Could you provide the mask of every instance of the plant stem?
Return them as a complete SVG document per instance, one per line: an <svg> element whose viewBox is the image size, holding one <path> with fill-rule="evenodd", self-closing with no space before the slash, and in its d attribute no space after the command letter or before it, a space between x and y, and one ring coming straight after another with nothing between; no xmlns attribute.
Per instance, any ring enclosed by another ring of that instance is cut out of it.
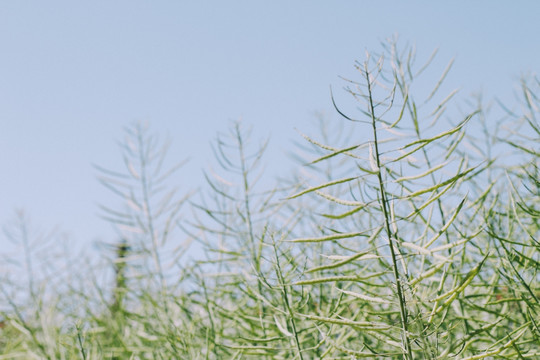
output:
<svg viewBox="0 0 540 360"><path fill-rule="evenodd" d="M375 111L374 107L370 76L367 61L364 65L364 74L366 78L368 91L369 107L369 112L371 116L371 120L374 142L374 154L378 170L377 174L381 199L381 203L385 220L385 226L389 242L393 267L393 271L396 282L397 292L399 301L401 322L403 331L404 346L406 354L406 358L413 360L409 336L406 303L402 288L401 280L398 268L397 257L394 248L393 242L397 243L397 239L393 239L393 236L390 225L390 216L386 196L386 192L382 178L380 156L378 142Z"/></svg>

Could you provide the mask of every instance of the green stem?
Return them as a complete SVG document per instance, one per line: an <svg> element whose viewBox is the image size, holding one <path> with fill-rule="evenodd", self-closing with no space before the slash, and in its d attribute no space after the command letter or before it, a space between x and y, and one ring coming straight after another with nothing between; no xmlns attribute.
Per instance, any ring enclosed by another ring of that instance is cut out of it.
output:
<svg viewBox="0 0 540 360"><path fill-rule="evenodd" d="M279 258L276 247L275 243L274 241L273 246L276 259L276 271L280 285L282 290L282 294L285 306L289 316L294 338L298 353L299 360L303 360L302 352L295 321L294 318L294 314L288 299L288 293L282 273L281 266L280 268Z"/></svg>
<svg viewBox="0 0 540 360"><path fill-rule="evenodd" d="M364 64L364 73L367 83L371 120L374 142L374 154L378 170L377 174L381 199L381 203L385 220L385 226L389 242L393 267L393 271L396 282L397 292L399 301L401 322L403 331L404 346L406 354L406 358L413 359L409 336L406 303L403 292L403 288L398 268L398 264L393 242L397 242L392 233L390 225L390 217L384 184L382 177L377 132L375 111L373 102L373 98L367 63Z"/></svg>

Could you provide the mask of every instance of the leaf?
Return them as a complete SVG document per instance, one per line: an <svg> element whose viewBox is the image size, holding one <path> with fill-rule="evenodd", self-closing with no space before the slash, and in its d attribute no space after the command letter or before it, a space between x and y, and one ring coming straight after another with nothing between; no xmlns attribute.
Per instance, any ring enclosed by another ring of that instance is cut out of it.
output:
<svg viewBox="0 0 540 360"><path fill-rule="evenodd" d="M353 276L333 276L321 278L316 278L305 280L298 281L292 284L293 285L312 285L322 283L331 282L350 281L354 282L362 279L362 278L355 275L351 275Z"/></svg>
<svg viewBox="0 0 540 360"><path fill-rule="evenodd" d="M325 193L319 191L315 191L316 194L329 200L338 204L348 206L353 206L357 207L366 205L361 202L354 201L350 201L337 198Z"/></svg>
<svg viewBox="0 0 540 360"><path fill-rule="evenodd" d="M391 124L387 127L387 129L391 129L397 125L401 120L403 116L407 103L409 95L410 94L406 93L403 102L399 115L395 122Z"/></svg>
<svg viewBox="0 0 540 360"><path fill-rule="evenodd" d="M477 167L472 167L460 173L459 173L451 178L433 186L420 190L417 191L405 196L404 198L407 199L407 198L411 198L436 190L439 188L455 182L469 173L475 169Z"/></svg>
<svg viewBox="0 0 540 360"><path fill-rule="evenodd" d="M445 224L438 232L438 233L431 238L423 247L427 248L431 245L443 234L444 234L456 218L462 207L466 199L466 197L464 197L460 203L456 208L453 213L451 217Z"/></svg>
<svg viewBox="0 0 540 360"><path fill-rule="evenodd" d="M421 274L416 278L410 281L410 286L413 287L418 283L423 280L429 277L430 277L440 270L446 263L447 262L440 262L434 266L430 269Z"/></svg>
<svg viewBox="0 0 540 360"><path fill-rule="evenodd" d="M369 160L371 169L374 173L378 173L380 170L377 164L374 152L372 143L370 141L369 146Z"/></svg>
<svg viewBox="0 0 540 360"><path fill-rule="evenodd" d="M431 168L425 172L420 174L398 178L393 181L397 182L400 182L414 180L421 178L430 174L440 169L446 165L448 164L448 162L444 162L444 163L438 165Z"/></svg>
<svg viewBox="0 0 540 360"><path fill-rule="evenodd" d="M309 188L296 194L292 195L287 198L287 200L293 199L308 193L328 187L339 184L348 182L359 178L357 177L348 177L350 178L345 178L325 183L324 184Z"/></svg>
<svg viewBox="0 0 540 360"><path fill-rule="evenodd" d="M401 149L405 149L418 144L427 144L446 136L453 134L458 131L475 115L480 111L476 111L471 114L470 114L460 123L455 127L451 129L438 134L433 137L425 139L420 139L407 144Z"/></svg>
<svg viewBox="0 0 540 360"><path fill-rule="evenodd" d="M345 153L348 155L350 156L352 154L347 154L350 151L355 149L359 147L361 145L355 145L350 147L333 151L333 152L317 159L309 163L311 164L315 164L321 161L323 161L331 158L337 155Z"/></svg>
<svg viewBox="0 0 540 360"><path fill-rule="evenodd" d="M440 260L444 262L446 262L450 261L449 259L443 256L436 254L435 254L430 250L424 247L417 245L413 243L403 241L399 245L416 251L423 255L429 255Z"/></svg>
<svg viewBox="0 0 540 360"><path fill-rule="evenodd" d="M425 101L424 103L426 103L433 97L440 87L444 80L448 74L453 65L454 61L454 59L452 59L447 66L443 72L441 76L436 85Z"/></svg>
<svg viewBox="0 0 540 360"><path fill-rule="evenodd" d="M446 298L448 298L441 306L436 312L440 311L443 307L449 305L470 283L473 279L479 272L486 260L489 254L487 254L479 264L469 271L465 278L461 283L461 284L457 286L449 291L435 298L430 301L435 302L440 301Z"/></svg>
<svg viewBox="0 0 540 360"><path fill-rule="evenodd" d="M366 206L364 205L363 205L355 208L344 213L336 215L330 214L320 214L323 216L327 218L334 219L342 219L355 213L361 210Z"/></svg>
<svg viewBox="0 0 540 360"><path fill-rule="evenodd" d="M341 150L318 142L308 136L304 134L300 133L301 136L309 142L318 147L322 148L322 149L330 151L336 155L340 154L338 153L343 153L351 157L355 158L360 159L360 157L348 152L349 150L345 149L341 149ZM356 148L363 146L361 145L355 145L350 148L350 150L352 150ZM318 160L315 160L313 163L321 161L322 159ZM335 155L330 156L331 157Z"/></svg>
<svg viewBox="0 0 540 360"><path fill-rule="evenodd" d="M274 317L275 323L278 328L284 335L288 337L292 337L293 335L294 334L290 333L286 327L287 326L282 325L278 320L276 315L272 316Z"/></svg>
<svg viewBox="0 0 540 360"><path fill-rule="evenodd" d="M385 330L393 327L385 323L377 322L361 321L357 321L346 319L331 318L313 315L307 314L303 314L297 313L297 315L303 317L307 318L311 320L318 321L340 325L344 325L356 327L364 329L377 330Z"/></svg>
<svg viewBox="0 0 540 360"><path fill-rule="evenodd" d="M391 302L379 297L380 298L373 297L358 293L350 291L348 291L337 288L337 290L348 295L365 300L371 302L385 304L391 304Z"/></svg>
<svg viewBox="0 0 540 360"><path fill-rule="evenodd" d="M356 233L351 233L337 234L316 238L301 238L289 240L283 240L286 242L292 242L296 243L303 242L320 242L336 240L353 237L360 236L365 233L361 232L354 232Z"/></svg>

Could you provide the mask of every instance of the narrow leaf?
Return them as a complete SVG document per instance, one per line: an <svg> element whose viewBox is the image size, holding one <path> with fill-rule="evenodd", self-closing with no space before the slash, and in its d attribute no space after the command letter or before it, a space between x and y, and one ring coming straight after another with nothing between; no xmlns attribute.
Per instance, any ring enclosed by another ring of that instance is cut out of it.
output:
<svg viewBox="0 0 540 360"><path fill-rule="evenodd" d="M348 177L350 178L346 178L333 181L324 184L309 188L305 190L291 196L286 199L293 199L303 195L320 189L339 184L349 182L358 178L359 177Z"/></svg>

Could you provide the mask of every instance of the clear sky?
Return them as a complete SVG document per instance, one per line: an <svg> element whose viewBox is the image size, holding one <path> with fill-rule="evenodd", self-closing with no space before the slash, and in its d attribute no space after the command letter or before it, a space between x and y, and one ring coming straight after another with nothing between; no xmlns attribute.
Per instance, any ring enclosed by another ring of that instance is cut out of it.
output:
<svg viewBox="0 0 540 360"><path fill-rule="evenodd" d="M171 156L178 159L192 158L183 174L186 188L195 188L201 179L201 170L211 159L210 143L217 132L226 130L230 120L240 119L253 126L255 137L272 136L269 163L280 164L283 152L298 135L294 129L306 130L317 111L333 114L328 86L338 89L344 85L339 76L352 76L354 60L363 60L366 50L378 50L380 41L397 33L402 42L415 43L420 53L428 54L438 46L441 64L457 58L450 82L465 94L482 91L487 95L510 96L521 74L540 71L540 1L318 1L151 1L131 0L55 1L3 0L0 7L0 225L10 221L14 208L24 208L36 223L47 229L58 225L80 244L109 236L111 227L98 218L96 203L106 202L109 194L98 184L92 162L112 168L121 164L117 140L122 140L122 128L136 120L148 120L153 130L173 141ZM6 240L0 235L0 248Z"/></svg>

